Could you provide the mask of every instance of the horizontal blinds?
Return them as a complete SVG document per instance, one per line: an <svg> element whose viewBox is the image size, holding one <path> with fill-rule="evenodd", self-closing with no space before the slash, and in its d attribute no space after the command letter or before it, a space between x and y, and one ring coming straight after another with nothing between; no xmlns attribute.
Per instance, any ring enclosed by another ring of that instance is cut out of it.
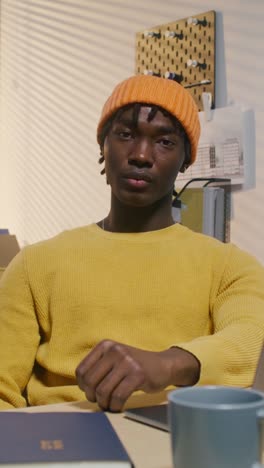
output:
<svg viewBox="0 0 264 468"><path fill-rule="evenodd" d="M128 30L122 17L127 15L126 7L120 10L119 2L35 0L2 0L1 25L1 151L0 208L3 218L16 233L22 243L30 243L50 236L64 229L98 220L107 213L109 196L104 177L99 174L101 169L98 163L99 151L95 137L96 126L102 105L115 83L134 71L134 33Z"/></svg>

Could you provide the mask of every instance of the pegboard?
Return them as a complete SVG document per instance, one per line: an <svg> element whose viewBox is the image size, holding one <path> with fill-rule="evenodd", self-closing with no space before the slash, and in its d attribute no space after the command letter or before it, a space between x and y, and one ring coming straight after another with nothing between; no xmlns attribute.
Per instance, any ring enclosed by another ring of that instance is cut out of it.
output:
<svg viewBox="0 0 264 468"><path fill-rule="evenodd" d="M199 109L203 111L202 100L202 93L207 92L212 94L212 107L214 107L215 89L215 10L204 13L144 30L136 34L136 74L149 74L156 75L176 80L191 93Z"/></svg>

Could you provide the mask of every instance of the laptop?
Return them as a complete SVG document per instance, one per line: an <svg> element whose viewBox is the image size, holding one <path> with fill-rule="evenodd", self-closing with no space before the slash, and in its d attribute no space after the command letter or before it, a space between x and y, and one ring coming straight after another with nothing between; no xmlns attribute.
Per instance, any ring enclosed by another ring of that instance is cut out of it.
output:
<svg viewBox="0 0 264 468"><path fill-rule="evenodd" d="M254 379L252 387L253 389L264 392L264 346L263 344L262 349L260 355L255 373Z"/></svg>
<svg viewBox="0 0 264 468"><path fill-rule="evenodd" d="M127 418L165 431L169 432L168 413L168 404L163 404L159 405L155 405L146 407L141 407L129 409L125 410L124 415ZM258 362L256 370L252 387L253 389L264 392L264 345L263 345Z"/></svg>
<svg viewBox="0 0 264 468"><path fill-rule="evenodd" d="M169 430L168 418L167 414L167 410L168 404L159 404L161 405L156 405L145 407L141 407L129 409L125 410L124 415L127 418L162 430L168 432Z"/></svg>

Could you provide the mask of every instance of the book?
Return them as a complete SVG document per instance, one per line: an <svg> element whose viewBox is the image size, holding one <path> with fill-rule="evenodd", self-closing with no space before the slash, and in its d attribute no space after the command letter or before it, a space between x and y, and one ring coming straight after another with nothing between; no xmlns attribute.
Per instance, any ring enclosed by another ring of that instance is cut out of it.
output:
<svg viewBox="0 0 264 468"><path fill-rule="evenodd" d="M27 467L44 467L46 463L49 468L55 468L71 466L72 468L79 467L91 467L102 468L111 466L121 468L133 467L133 464L113 427L104 412L87 413L83 412L63 412L42 413L8 412L0 412L0 467L12 468Z"/></svg>

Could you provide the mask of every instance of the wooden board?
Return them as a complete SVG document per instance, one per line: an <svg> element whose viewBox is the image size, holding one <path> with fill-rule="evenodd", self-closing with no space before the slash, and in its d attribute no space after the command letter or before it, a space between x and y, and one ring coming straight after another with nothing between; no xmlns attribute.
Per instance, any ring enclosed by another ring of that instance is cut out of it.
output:
<svg viewBox="0 0 264 468"><path fill-rule="evenodd" d="M192 20L198 20L198 24L193 24L190 18L186 18L169 23L154 27L136 34L136 74L157 74L158 76L167 77L166 73L170 73L175 74L174 78L189 90L195 100L199 110L203 110L201 96L203 91L212 93L212 107L214 107L215 87L215 11L210 11L202 14L191 16ZM188 66L189 60L198 62L197 66ZM199 84L205 80L210 82L207 84ZM149 33L155 33L153 37L146 35ZM168 35L174 33L178 34L173 37Z"/></svg>

